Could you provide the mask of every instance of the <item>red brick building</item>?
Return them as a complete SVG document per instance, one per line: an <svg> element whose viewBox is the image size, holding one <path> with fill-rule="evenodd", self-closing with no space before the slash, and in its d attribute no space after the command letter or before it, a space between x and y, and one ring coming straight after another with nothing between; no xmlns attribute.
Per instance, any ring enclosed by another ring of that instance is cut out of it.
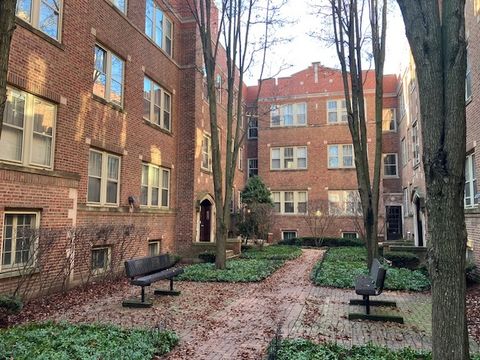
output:
<svg viewBox="0 0 480 360"><path fill-rule="evenodd" d="M316 214L323 217L328 213L334 217L333 222L325 235L336 236L355 236L361 231L356 177L351 136L347 125L342 80L340 71L323 67L318 63L289 77L264 81L258 103L258 121L256 130L249 129L248 153L249 174L258 174L271 190L277 214L274 227L274 239L298 236L314 236L306 218ZM397 81L395 76L387 75L384 82L385 128L383 152L381 215L383 225L386 211L389 215L386 220L390 226L381 226L380 233L390 239L401 237L401 211L402 197L400 183L400 175L397 162L399 141L396 135L396 95ZM370 166L373 174L373 160L375 148L374 99L375 89L373 72L365 72L365 93ZM258 88L254 87L249 89L251 98Z"/></svg>
<svg viewBox="0 0 480 360"><path fill-rule="evenodd" d="M189 256L204 249L199 243L213 245L214 212L208 104L204 99L201 49L195 22L183 1L131 0L83 0L48 2L37 0L18 1L16 30L13 37L8 76L8 97L5 122L0 144L0 293L12 292L19 284L20 275L28 274L35 287L72 283L121 267L124 258L169 251ZM217 78L218 84L220 128L225 145L224 75L220 67ZM235 184L235 195L243 187L244 177L240 169Z"/></svg>

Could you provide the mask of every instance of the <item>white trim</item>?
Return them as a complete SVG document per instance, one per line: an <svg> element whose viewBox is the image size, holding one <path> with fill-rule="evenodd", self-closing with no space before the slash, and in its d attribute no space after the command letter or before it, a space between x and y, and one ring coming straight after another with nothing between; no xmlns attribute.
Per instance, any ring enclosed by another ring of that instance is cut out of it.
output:
<svg viewBox="0 0 480 360"><path fill-rule="evenodd" d="M355 238L358 239L358 232L354 231L342 231L341 234L342 238L346 238L343 236L346 234L355 234Z"/></svg>
<svg viewBox="0 0 480 360"><path fill-rule="evenodd" d="M94 246L91 248L90 255L90 270L93 276L94 275L100 275L105 273L111 269L111 260L112 256L111 254L112 250L112 246ZM104 250L105 248L107 251L107 259L106 257L107 265L102 268L93 269L93 252L96 251L100 250Z"/></svg>
<svg viewBox="0 0 480 360"><path fill-rule="evenodd" d="M161 251L161 240L149 240L147 246L147 256L152 256L159 255ZM157 250L155 254L151 254L150 251L150 247L151 245L155 245Z"/></svg>
<svg viewBox="0 0 480 360"><path fill-rule="evenodd" d="M285 127L294 127L292 126L300 127L304 127L308 125L307 112L308 114L308 107L306 102L299 102L297 103L291 103L275 105L271 105L270 116L270 127L274 128ZM292 124L285 124L285 115L291 116ZM278 123L273 121L273 117L278 117ZM306 111L304 113L297 111L302 108ZM304 122L300 122L301 117L299 116L304 116ZM291 113L284 112L288 109L291 110Z"/></svg>
<svg viewBox="0 0 480 360"><path fill-rule="evenodd" d="M285 215L305 215L308 211L308 190L284 190L282 191L271 191L272 200L274 203L279 203L280 207L279 212L275 212L278 214ZM288 203L293 203L293 212L285 212L285 205L287 202L285 199L285 193L292 193L293 195L292 201L288 201ZM300 202L300 193L305 193L305 212L299 212L298 208ZM279 202L275 202L275 197L277 193Z"/></svg>
<svg viewBox="0 0 480 360"><path fill-rule="evenodd" d="M171 132L172 130L172 95L156 82L147 76L144 76L143 101L148 101L150 105L149 113L147 118L143 113L143 119L157 126L166 131ZM155 103L155 90L156 86L160 91L160 103L158 107ZM161 123L157 123L154 121L155 115L155 109L157 106L160 110L160 115L159 122ZM148 80L150 88L149 100L145 96L145 85ZM169 113L169 125L167 128L165 125L165 113ZM165 96L169 97L169 108L167 111L166 107Z"/></svg>
<svg viewBox="0 0 480 360"><path fill-rule="evenodd" d="M331 145L327 145L327 169L354 169L355 167L355 157L353 144L329 144ZM344 150L344 146L350 146L351 148L352 165L350 166L344 166L344 157L345 159ZM337 147L338 166L330 166L330 158L335 158L331 156L330 155L330 149L334 147Z"/></svg>
<svg viewBox="0 0 480 360"><path fill-rule="evenodd" d="M93 152L101 155L101 172L100 177L90 174L88 170L87 174L87 204L93 206L106 206L115 207L119 206L120 190L121 164L121 157L105 151L102 151L91 148L89 150L88 157L89 155L88 167L90 167L90 153ZM98 202L90 201L88 198L88 181L89 177L100 178L100 201ZM117 188L116 203L107 203L107 188L109 180L116 180ZM118 159L118 175L117 179L108 179L108 161L109 157Z"/></svg>
<svg viewBox="0 0 480 360"><path fill-rule="evenodd" d="M270 171L296 170L304 170L308 169L308 148L305 144L305 146L294 146L274 147L270 148ZM299 159L303 159L303 157L299 157L298 153L300 149L305 149L305 167L299 167L298 165ZM285 149L292 149L292 157L285 158ZM291 159L292 167L285 167L285 159ZM279 154L279 158L273 159L273 152L278 150ZM273 167L273 160L279 160L279 167Z"/></svg>
<svg viewBox="0 0 480 360"><path fill-rule="evenodd" d="M399 177L398 160L398 154L396 153L384 153L382 157L383 171L383 178L397 178ZM385 161L388 155L389 156L390 156L393 155L395 160L395 174L393 175L387 175L385 170L387 165L391 166L394 164L386 164Z"/></svg>
<svg viewBox="0 0 480 360"><path fill-rule="evenodd" d="M108 102L123 108L124 103L125 91L124 87L125 79L125 60L104 46L99 44L100 43L95 43L94 50L94 75L93 88L92 92L94 95L104 99ZM111 96L112 72L112 58L114 57L121 61L122 65L121 94L120 104L112 99ZM104 96L95 93L95 88L96 82L95 76L98 71L96 67L96 48L103 50L105 58L105 68L103 73L101 74L105 75L105 92Z"/></svg>
<svg viewBox="0 0 480 360"><path fill-rule="evenodd" d="M41 29L39 25L40 17L40 5L43 0L31 0L31 6L30 19L27 19L18 15L17 12L19 3L17 3L17 7L15 11L15 15L19 18L26 22L43 33L47 36L59 42L63 41L62 40L62 34L63 12L63 0L57 0L59 3L58 16L57 37L52 37ZM51 8L48 4L46 5Z"/></svg>

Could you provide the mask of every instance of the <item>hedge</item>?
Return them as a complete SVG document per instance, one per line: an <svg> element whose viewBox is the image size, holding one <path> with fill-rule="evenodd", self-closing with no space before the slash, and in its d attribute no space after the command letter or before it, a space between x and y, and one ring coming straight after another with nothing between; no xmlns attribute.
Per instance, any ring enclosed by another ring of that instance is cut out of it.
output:
<svg viewBox="0 0 480 360"><path fill-rule="evenodd" d="M328 237L323 238L307 237L299 237L290 239L282 240L277 243L280 245L292 245L308 247L360 247L365 246L364 240L360 239L334 238Z"/></svg>

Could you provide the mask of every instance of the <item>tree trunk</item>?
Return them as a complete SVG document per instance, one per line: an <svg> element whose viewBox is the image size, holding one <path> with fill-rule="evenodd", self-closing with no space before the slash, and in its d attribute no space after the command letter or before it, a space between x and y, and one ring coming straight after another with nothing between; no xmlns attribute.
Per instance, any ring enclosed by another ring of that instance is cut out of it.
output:
<svg viewBox="0 0 480 360"><path fill-rule="evenodd" d="M16 0L1 0L0 3L0 137L1 137L4 113L6 101L6 94L7 78L9 58L11 40L15 27L15 16Z"/></svg>
<svg viewBox="0 0 480 360"><path fill-rule="evenodd" d="M465 308L466 284L465 274L466 234L463 197L464 196L466 131L465 97L466 51L464 7L464 0L444 0L440 3L436 0L397 0L400 6L405 24L407 36L417 68L422 128L423 154L423 162L427 192L426 197L426 206L428 223L429 269L432 281L432 337L433 359L465 360L469 359L468 337Z"/></svg>
<svg viewBox="0 0 480 360"><path fill-rule="evenodd" d="M217 212L217 223L215 231L216 237L216 256L215 263L217 269L226 269L226 248L227 232L227 228L222 218L223 214L219 217Z"/></svg>

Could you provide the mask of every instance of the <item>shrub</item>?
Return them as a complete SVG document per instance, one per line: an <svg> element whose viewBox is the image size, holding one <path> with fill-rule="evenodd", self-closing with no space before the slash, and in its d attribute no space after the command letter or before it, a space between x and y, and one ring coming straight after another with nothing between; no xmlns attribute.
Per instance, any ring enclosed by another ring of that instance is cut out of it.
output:
<svg viewBox="0 0 480 360"><path fill-rule="evenodd" d="M215 263L216 259L216 254L213 252L203 252L205 253L200 253L198 256L198 258L207 263Z"/></svg>
<svg viewBox="0 0 480 360"><path fill-rule="evenodd" d="M466 274L466 278L467 284L472 284L479 283L479 277L477 273L477 266L472 261L468 261L466 265L466 271L465 269Z"/></svg>
<svg viewBox="0 0 480 360"><path fill-rule="evenodd" d="M290 239L282 240L277 243L280 245L291 245L311 247L343 247L347 246L354 247L360 247L366 244L360 239L333 238L328 237L319 239L314 237L301 237L299 238L294 238Z"/></svg>
<svg viewBox="0 0 480 360"><path fill-rule="evenodd" d="M135 360L151 359L156 355L161 355L170 351L178 342L178 337L173 332L143 329L124 329L110 325L86 324L78 325L63 323L58 324L50 322L41 324L32 324L24 326L13 327L5 330L0 330L0 358L20 360L41 359L76 359Z"/></svg>
<svg viewBox="0 0 480 360"><path fill-rule="evenodd" d="M7 313L14 314L20 312L23 306L22 300L17 297L6 295L0 295L0 309L4 309Z"/></svg>
<svg viewBox="0 0 480 360"><path fill-rule="evenodd" d="M302 252L300 248L295 246L275 245L267 246L257 249L250 249L241 254L243 258L252 259L258 259L281 260L289 260L294 259L301 255Z"/></svg>
<svg viewBox="0 0 480 360"><path fill-rule="evenodd" d="M384 252L384 258L392 262L393 267L415 269L419 266L420 262L419 257L415 254L410 252Z"/></svg>

